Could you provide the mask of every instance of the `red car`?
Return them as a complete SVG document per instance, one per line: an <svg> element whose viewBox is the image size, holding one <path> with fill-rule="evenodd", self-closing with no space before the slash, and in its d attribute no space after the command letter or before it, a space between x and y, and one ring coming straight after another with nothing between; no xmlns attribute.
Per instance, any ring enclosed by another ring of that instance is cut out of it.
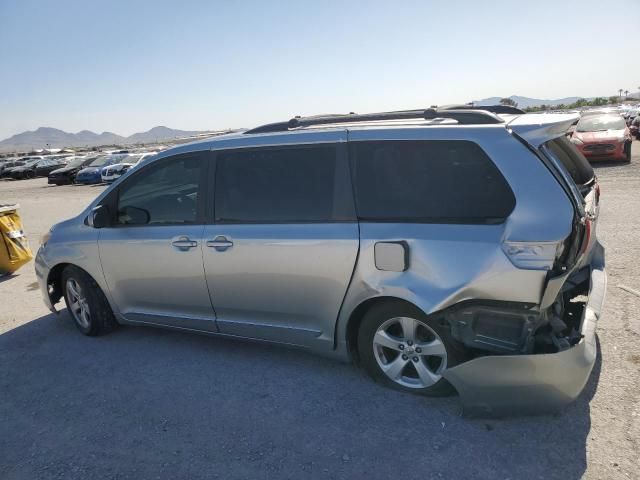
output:
<svg viewBox="0 0 640 480"><path fill-rule="evenodd" d="M629 129L623 117L616 114L586 114L579 121L570 139L583 154L590 160L622 160L627 162L631 161L631 151L632 137Z"/></svg>

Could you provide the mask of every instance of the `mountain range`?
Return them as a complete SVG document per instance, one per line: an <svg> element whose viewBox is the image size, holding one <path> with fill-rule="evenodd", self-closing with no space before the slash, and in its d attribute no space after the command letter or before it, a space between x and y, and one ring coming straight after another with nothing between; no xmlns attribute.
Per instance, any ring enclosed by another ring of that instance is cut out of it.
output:
<svg viewBox="0 0 640 480"><path fill-rule="evenodd" d="M99 134L88 130L84 130L77 133L71 133L48 127L41 127L34 131L28 131L15 135L0 142L0 151L23 151L40 148L83 147L88 146L137 144L166 141L179 137L186 137L202 133L201 131L191 131L177 130L162 126L157 126L145 132L136 133L126 137L110 132L103 132Z"/></svg>
<svg viewBox="0 0 640 480"><path fill-rule="evenodd" d="M548 105L553 106L563 104L570 104L575 102L582 97L569 97L557 99L539 99L514 95L508 97L516 102L519 108L524 108L542 105ZM502 97L491 97L480 100L473 100L474 105L482 106L493 105L498 105Z"/></svg>

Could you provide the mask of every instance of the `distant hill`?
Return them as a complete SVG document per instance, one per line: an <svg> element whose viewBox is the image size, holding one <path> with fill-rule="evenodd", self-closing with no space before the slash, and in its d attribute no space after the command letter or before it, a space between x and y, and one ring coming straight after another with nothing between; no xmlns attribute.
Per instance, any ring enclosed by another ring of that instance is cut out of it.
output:
<svg viewBox="0 0 640 480"><path fill-rule="evenodd" d="M186 131L173 129L159 125L145 132L136 133L128 137L124 137L111 132L103 132L99 134L86 130L75 133L69 133L58 129L47 127L41 127L34 131L29 131L17 134L0 142L0 151L23 151L40 148L85 147L116 144L121 145L167 141L179 137L186 137L202 133L201 131Z"/></svg>
<svg viewBox="0 0 640 480"><path fill-rule="evenodd" d="M569 97L558 99L539 99L514 95L507 98L509 98L515 101L520 108L524 108L542 105L544 104L553 106L563 104L571 104L582 97ZM474 100L473 103L480 106L487 105L494 105L498 104L502 97L492 97L479 100Z"/></svg>
<svg viewBox="0 0 640 480"><path fill-rule="evenodd" d="M130 136L125 139L126 143L147 143L168 140L178 137L185 137L195 135L204 132L196 131L189 131L177 130L162 126L157 126L145 132L136 133Z"/></svg>

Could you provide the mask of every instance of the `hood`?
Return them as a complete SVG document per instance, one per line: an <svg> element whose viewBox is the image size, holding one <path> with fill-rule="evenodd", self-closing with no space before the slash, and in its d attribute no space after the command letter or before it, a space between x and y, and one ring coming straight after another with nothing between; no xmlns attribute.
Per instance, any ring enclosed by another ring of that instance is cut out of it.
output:
<svg viewBox="0 0 640 480"><path fill-rule="evenodd" d="M108 166L104 168L115 169L120 169L124 167L130 167L134 164L126 163L118 163L116 164L108 165Z"/></svg>
<svg viewBox="0 0 640 480"><path fill-rule="evenodd" d="M71 172L76 171L80 169L80 167L74 167L64 166L66 167L59 168L54 170L49 173L53 174L57 174Z"/></svg>
<svg viewBox="0 0 640 480"><path fill-rule="evenodd" d="M575 137L583 141L584 143L601 142L609 140L613 141L625 135L625 130L612 130L589 132L581 132L575 131L574 134Z"/></svg>
<svg viewBox="0 0 640 480"><path fill-rule="evenodd" d="M104 167L87 167L82 169L77 173L80 174L93 174L101 172L99 171Z"/></svg>

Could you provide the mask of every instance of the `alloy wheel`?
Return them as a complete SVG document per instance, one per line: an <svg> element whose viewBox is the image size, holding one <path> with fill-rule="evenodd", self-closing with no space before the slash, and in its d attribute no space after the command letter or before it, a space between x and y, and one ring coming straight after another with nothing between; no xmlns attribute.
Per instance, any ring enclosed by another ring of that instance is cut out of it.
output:
<svg viewBox="0 0 640 480"><path fill-rule="evenodd" d="M66 287L69 303L69 309L76 322L84 329L88 329L90 324L90 311L87 300L78 282L74 278L69 278L66 283Z"/></svg>
<svg viewBox="0 0 640 480"><path fill-rule="evenodd" d="M447 367L447 354L445 346L439 335L424 322L409 317L397 317L385 321L377 330L373 338L373 349L376 360L381 369L389 379L400 385L410 388L424 388L432 386L442 378L442 373Z"/></svg>

